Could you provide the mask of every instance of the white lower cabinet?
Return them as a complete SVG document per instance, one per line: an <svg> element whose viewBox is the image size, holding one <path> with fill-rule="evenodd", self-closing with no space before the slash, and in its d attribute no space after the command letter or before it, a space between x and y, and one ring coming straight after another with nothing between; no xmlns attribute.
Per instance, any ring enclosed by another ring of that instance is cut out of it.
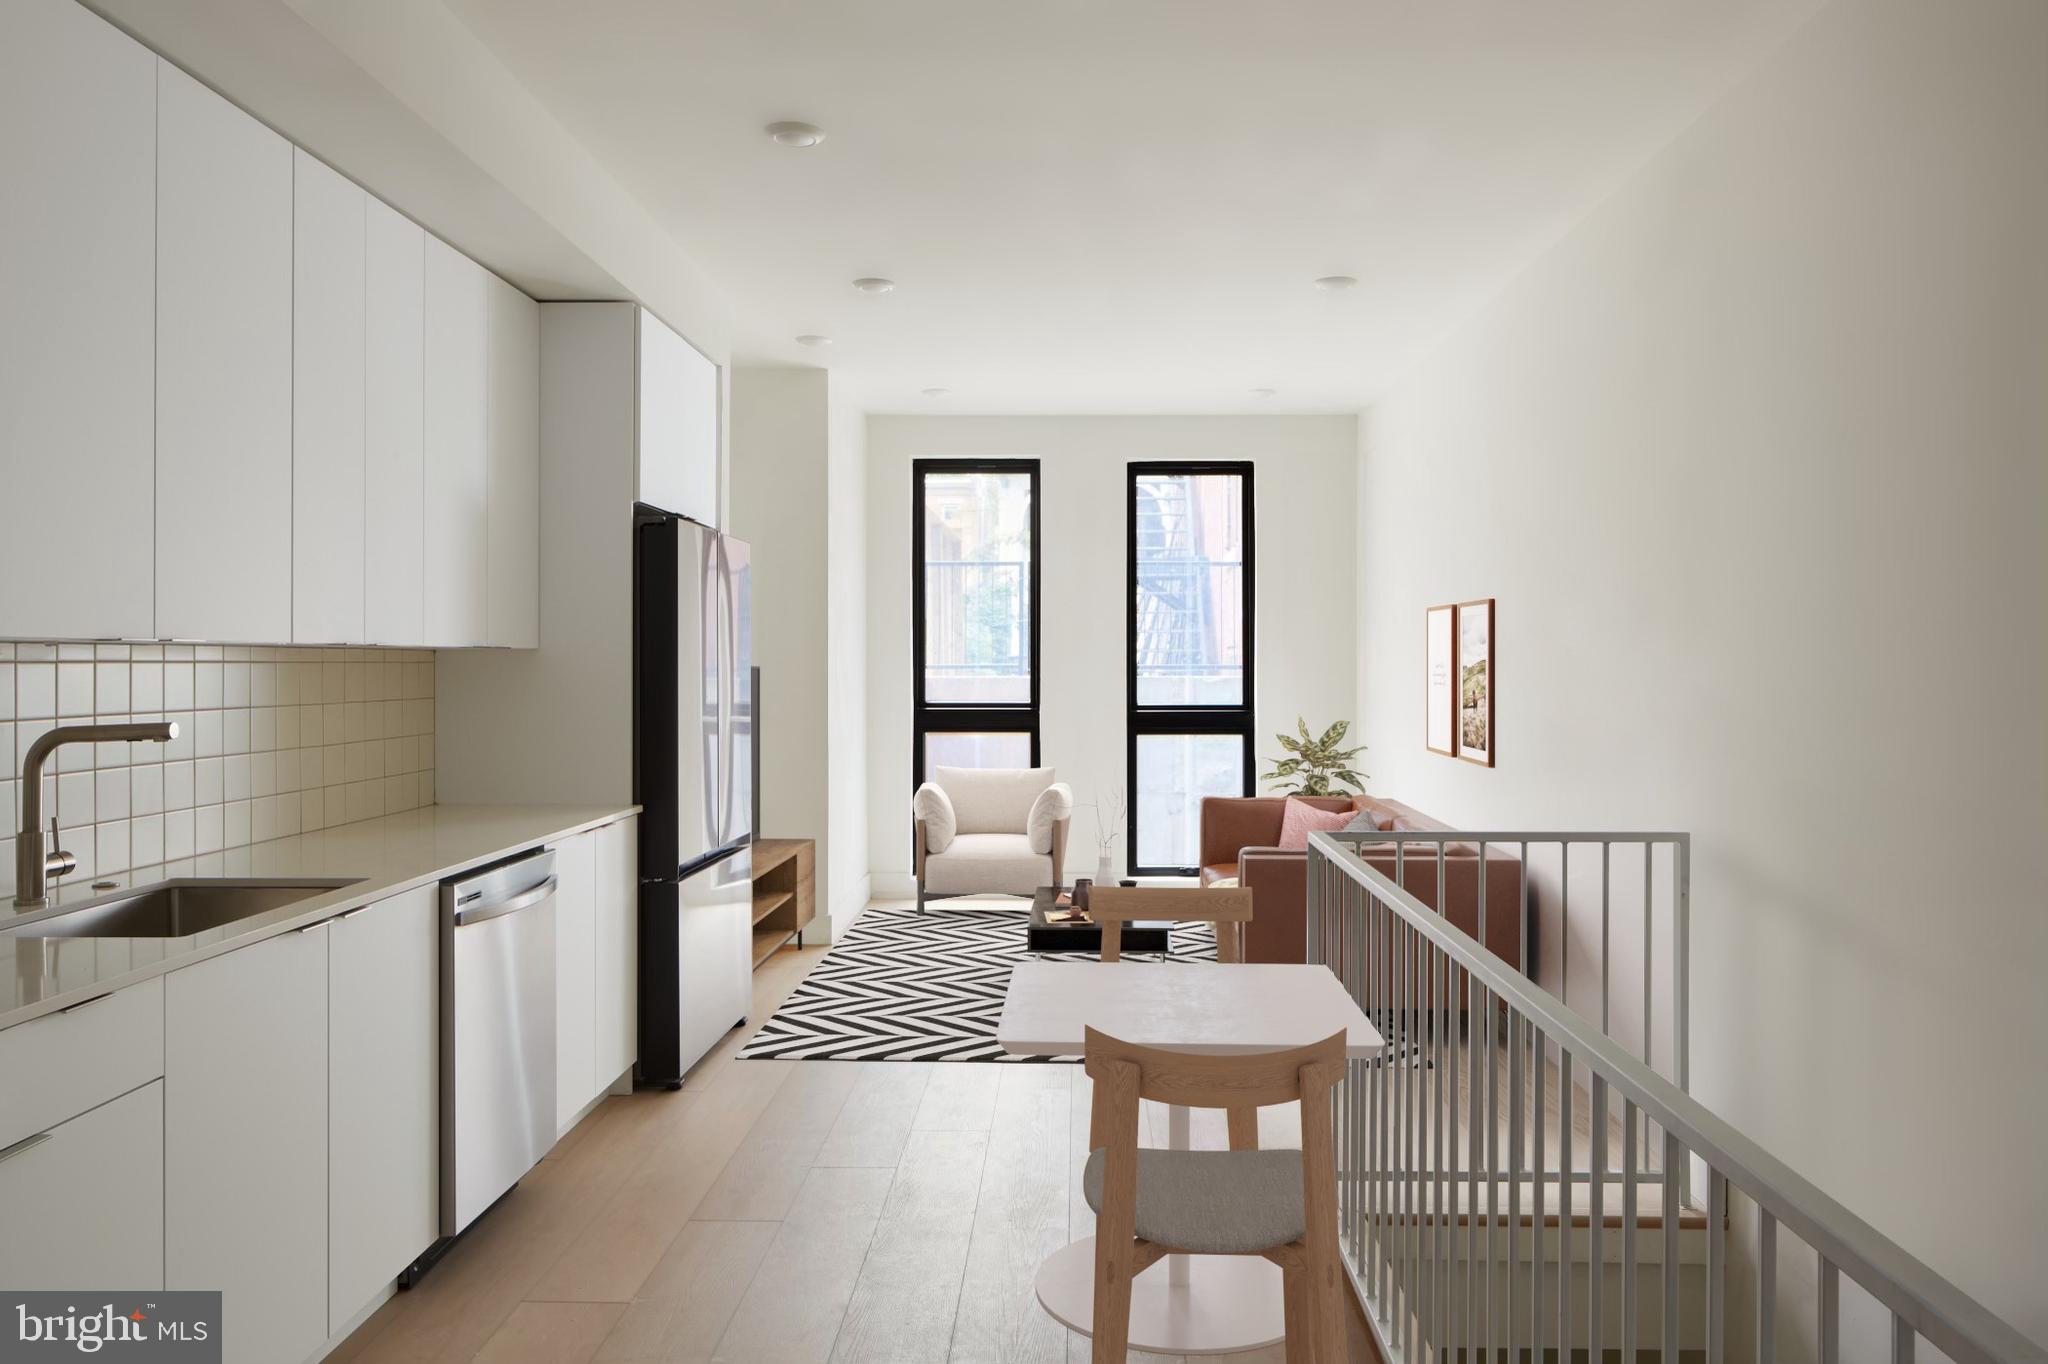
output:
<svg viewBox="0 0 2048 1364"><path fill-rule="evenodd" d="M310 1358L327 1340L328 1164L328 923L266 940L169 974L165 995L164 1186L164 1276L166 1288L222 1291L224 1359L230 1364L288 1364Z"/></svg>
<svg viewBox="0 0 2048 1364"><path fill-rule="evenodd" d="M223 1294L223 1357L231 1364L295 1364L312 1358L436 1240L439 1229L440 895L430 883L0 1032L0 1101L0 1150L0 1228L35 1227L34 1236L0 1235L0 1287L217 1290ZM593 1101L632 1062L637 820L628 818L556 843L558 877L560 1074L562 1123Z"/></svg>
<svg viewBox="0 0 2048 1364"><path fill-rule="evenodd" d="M331 920L328 941L328 1244L327 1329L330 1336L347 1324L436 1239L438 1228L438 894L435 886L423 886Z"/></svg>
<svg viewBox="0 0 2048 1364"><path fill-rule="evenodd" d="M153 1289L163 1287L163 1082L153 1081L0 1151L0 1205L7 1228L33 1229L31 1234L0 1234L0 1284L11 1290Z"/></svg>
<svg viewBox="0 0 2048 1364"><path fill-rule="evenodd" d="M558 884L556 892L556 1101L558 1133L565 1132L576 1116L611 1078L597 1079L593 1038L595 987L595 868L596 842L594 832L568 837L555 845Z"/></svg>
<svg viewBox="0 0 2048 1364"><path fill-rule="evenodd" d="M596 829L595 916L596 920L594 1041L596 1078L600 1084L610 1084L633 1065L637 1057L638 858L638 819L630 817Z"/></svg>
<svg viewBox="0 0 2048 1364"><path fill-rule="evenodd" d="M630 817L566 839L555 845L557 857L557 1130L565 1134L574 1119L634 1064L637 1054L637 827L637 817Z"/></svg>

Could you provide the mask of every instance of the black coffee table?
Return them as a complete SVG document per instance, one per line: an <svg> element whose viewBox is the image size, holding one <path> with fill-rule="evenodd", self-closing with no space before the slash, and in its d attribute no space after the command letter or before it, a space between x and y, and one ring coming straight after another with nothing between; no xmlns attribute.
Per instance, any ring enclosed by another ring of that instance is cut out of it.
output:
<svg viewBox="0 0 2048 1364"><path fill-rule="evenodd" d="M1055 923L1048 918L1059 889L1042 886L1035 892L1027 929L1027 950L1034 952L1099 952L1101 945L1101 926L1091 921ZM1123 924L1121 952L1167 953L1170 949L1171 922L1167 921L1133 921Z"/></svg>

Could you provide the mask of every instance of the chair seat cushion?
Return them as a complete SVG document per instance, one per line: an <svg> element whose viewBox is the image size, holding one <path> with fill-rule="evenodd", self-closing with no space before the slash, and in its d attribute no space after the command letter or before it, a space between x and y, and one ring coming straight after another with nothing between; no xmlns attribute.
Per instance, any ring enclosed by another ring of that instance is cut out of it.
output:
<svg viewBox="0 0 2048 1364"><path fill-rule="evenodd" d="M1050 864L1048 856L1034 852L1026 833L958 833L944 853L926 856L925 891L936 894L1004 893L1030 897L1038 887L1050 884Z"/></svg>
<svg viewBox="0 0 2048 1364"><path fill-rule="evenodd" d="M1238 863L1234 862L1205 865L1199 869L1199 878L1202 884L1212 886L1226 879L1236 883L1239 876Z"/></svg>
<svg viewBox="0 0 2048 1364"><path fill-rule="evenodd" d="M1302 1152L1295 1150L1245 1151L1138 1150L1135 1231L1140 1238L1175 1250L1215 1254L1254 1253L1303 1239L1305 1231ZM1084 1171L1084 1194L1091 1209L1101 1212L1105 1150L1092 1151Z"/></svg>

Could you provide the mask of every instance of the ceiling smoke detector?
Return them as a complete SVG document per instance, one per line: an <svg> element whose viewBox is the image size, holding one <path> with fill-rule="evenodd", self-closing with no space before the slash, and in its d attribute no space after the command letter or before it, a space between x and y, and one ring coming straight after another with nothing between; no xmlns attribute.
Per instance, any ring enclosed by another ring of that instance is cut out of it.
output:
<svg viewBox="0 0 2048 1364"><path fill-rule="evenodd" d="M773 141L782 146L797 148L808 148L817 146L826 138L823 130L811 124L797 121L778 121L767 125L766 131Z"/></svg>
<svg viewBox="0 0 2048 1364"><path fill-rule="evenodd" d="M1263 400L1273 398L1277 393L1277 389L1270 387L1253 387L1248 392L1255 398Z"/></svg>
<svg viewBox="0 0 2048 1364"><path fill-rule="evenodd" d="M1339 294L1354 288L1359 282L1356 277L1345 275L1332 275L1318 278L1314 281L1315 287L1326 293Z"/></svg>
<svg viewBox="0 0 2048 1364"><path fill-rule="evenodd" d="M852 281L852 287L865 294L877 295L889 293L896 287L894 281L883 277L862 277Z"/></svg>
<svg viewBox="0 0 2048 1364"><path fill-rule="evenodd" d="M798 335L795 339L799 344L809 347L830 347L833 343L832 338L823 335L813 334Z"/></svg>
<svg viewBox="0 0 2048 1364"><path fill-rule="evenodd" d="M947 397L952 393L948 387L933 386L921 389L923 396L935 399Z"/></svg>

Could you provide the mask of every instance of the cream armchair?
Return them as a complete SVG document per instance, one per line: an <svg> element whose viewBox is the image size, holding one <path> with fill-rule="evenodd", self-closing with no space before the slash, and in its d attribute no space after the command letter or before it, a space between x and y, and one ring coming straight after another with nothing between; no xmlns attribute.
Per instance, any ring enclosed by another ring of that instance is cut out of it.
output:
<svg viewBox="0 0 2048 1364"><path fill-rule="evenodd" d="M1055 781L1053 768L995 769L937 767L933 779L920 786L914 796L915 866L920 913L929 899L995 893L1030 897L1038 887L1062 885L1064 857L1073 804L1070 787Z"/></svg>

